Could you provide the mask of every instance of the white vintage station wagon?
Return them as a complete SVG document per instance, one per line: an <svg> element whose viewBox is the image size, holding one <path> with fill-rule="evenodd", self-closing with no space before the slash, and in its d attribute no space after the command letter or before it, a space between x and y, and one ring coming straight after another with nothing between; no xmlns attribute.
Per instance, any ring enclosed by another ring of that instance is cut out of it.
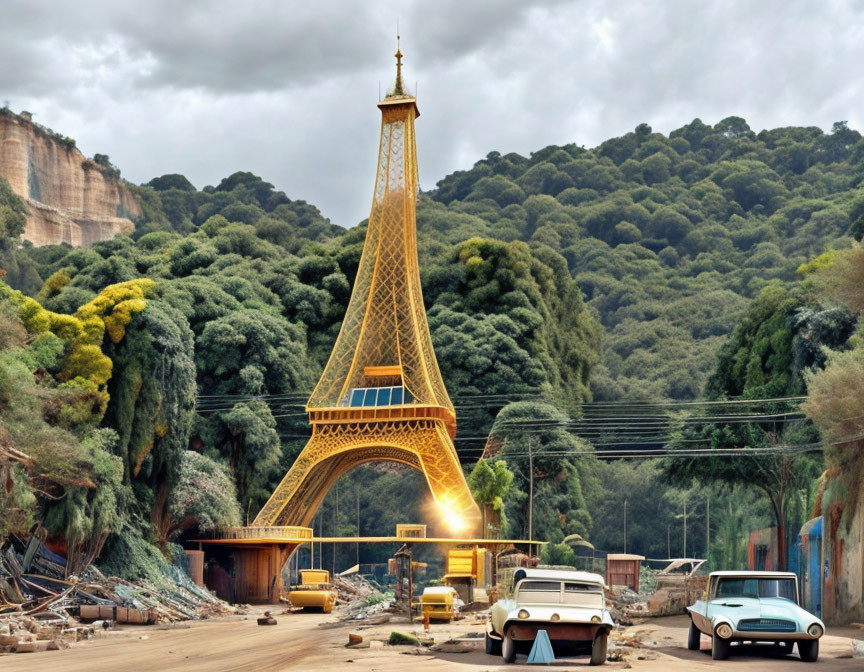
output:
<svg viewBox="0 0 864 672"><path fill-rule="evenodd" d="M687 649L698 650L702 633L712 636L712 656L716 661L728 658L732 642L770 643L781 648L787 653L791 653L795 643L802 661L814 662L818 659L819 641L825 629L822 621L799 606L798 576L789 572L747 571L718 571L710 574L707 588L701 599L688 608L691 619Z"/></svg>
<svg viewBox="0 0 864 672"><path fill-rule="evenodd" d="M506 663L513 663L517 653L529 653L539 629L546 630L556 652L564 650L590 653L592 665L604 664L606 657L608 633L615 625L606 607L603 576L581 571L535 568L518 569L514 575L514 598L501 600L492 605L486 636L486 653L493 655L502 655Z"/></svg>

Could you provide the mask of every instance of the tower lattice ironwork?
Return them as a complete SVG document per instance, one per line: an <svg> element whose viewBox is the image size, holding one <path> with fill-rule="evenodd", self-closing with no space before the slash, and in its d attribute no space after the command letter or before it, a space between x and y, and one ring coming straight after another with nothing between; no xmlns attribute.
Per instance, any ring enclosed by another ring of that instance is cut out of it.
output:
<svg viewBox="0 0 864 672"><path fill-rule="evenodd" d="M349 305L341 329L326 367L307 404L313 434L300 455L254 521L255 526L286 525L309 525L329 488L346 472L369 461L397 461L422 471L434 497L454 526L470 532L478 525L480 514L466 483L452 442L456 429L456 416L434 354L423 302L417 253L415 212L418 184L414 121L419 114L415 98L407 94L402 79L402 53L396 49L397 71L395 84L386 97L378 103L382 118L377 175L365 243Z"/></svg>

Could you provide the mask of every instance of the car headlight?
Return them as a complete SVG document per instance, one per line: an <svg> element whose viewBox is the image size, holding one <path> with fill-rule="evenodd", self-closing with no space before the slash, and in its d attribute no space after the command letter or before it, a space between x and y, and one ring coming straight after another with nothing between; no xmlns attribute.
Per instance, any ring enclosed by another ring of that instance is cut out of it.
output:
<svg viewBox="0 0 864 672"><path fill-rule="evenodd" d="M524 609L521 609L518 613L518 618L523 619L527 619L530 615L528 611Z"/></svg>
<svg viewBox="0 0 864 672"><path fill-rule="evenodd" d="M551 615L550 620L552 622L556 622L560 620L560 615L556 613L555 613Z"/></svg>
<svg viewBox="0 0 864 672"><path fill-rule="evenodd" d="M822 627L818 624L814 623L807 629L807 633L812 637L817 638L822 636L824 632Z"/></svg>
<svg viewBox="0 0 864 672"><path fill-rule="evenodd" d="M591 622L596 624L601 622L601 618L599 616L595 615L590 618Z"/></svg>
<svg viewBox="0 0 864 672"><path fill-rule="evenodd" d="M733 632L732 627L725 623L721 623L715 630L716 635L723 639L727 639L731 637Z"/></svg>

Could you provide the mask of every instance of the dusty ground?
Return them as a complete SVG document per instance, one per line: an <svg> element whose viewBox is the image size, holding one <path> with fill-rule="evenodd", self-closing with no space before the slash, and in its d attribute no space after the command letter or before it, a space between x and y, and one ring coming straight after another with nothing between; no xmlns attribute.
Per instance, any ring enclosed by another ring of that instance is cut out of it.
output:
<svg viewBox="0 0 864 672"><path fill-rule="evenodd" d="M327 627L334 617L320 614L277 615L278 626L259 627L254 618L263 608L245 617L229 617L177 626L130 626L95 640L80 643L65 651L0 656L0 671L15 672L55 670L59 672L95 672L123 670L134 672L182 670L207 672L303 669L317 672L343 670L394 672L413 670L476 672L529 669L523 656L515 665L503 665L500 658L485 655L482 639L464 641L469 633L483 633L483 625L471 618L453 625L433 624L430 633L438 643L457 638L462 641L449 647L469 650L461 654L373 644L370 648L345 648L349 631L356 630L369 639L386 639L392 630L422 633L422 627L399 622L364 629L348 626ZM613 634L609 654L623 654L623 661L607 663L607 669L628 669L660 672L709 669L760 671L795 669L804 665L796 655L781 657L751 649L737 651L728 662L711 661L708 637L703 637L702 651L690 652L685 649L687 617L658 618ZM822 640L818 670L864 670L864 659L851 659L851 638L864 639L864 630L830 629ZM587 668L587 657L556 662L561 669ZM638 643L642 646L621 646L625 642Z"/></svg>

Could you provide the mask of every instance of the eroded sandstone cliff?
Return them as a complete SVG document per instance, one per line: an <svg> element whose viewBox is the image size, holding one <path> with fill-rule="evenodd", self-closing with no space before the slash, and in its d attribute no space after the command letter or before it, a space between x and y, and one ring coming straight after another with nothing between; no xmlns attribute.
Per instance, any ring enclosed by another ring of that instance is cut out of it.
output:
<svg viewBox="0 0 864 672"><path fill-rule="evenodd" d="M27 115L19 116L4 110L0 114L0 174L8 180L13 190L27 201L29 212L24 238L39 246L66 242L76 247L111 238L118 233L131 233L134 228L133 220L142 217L141 204L136 195L123 184L113 170L86 158L72 143L49 133L33 123Z"/></svg>

